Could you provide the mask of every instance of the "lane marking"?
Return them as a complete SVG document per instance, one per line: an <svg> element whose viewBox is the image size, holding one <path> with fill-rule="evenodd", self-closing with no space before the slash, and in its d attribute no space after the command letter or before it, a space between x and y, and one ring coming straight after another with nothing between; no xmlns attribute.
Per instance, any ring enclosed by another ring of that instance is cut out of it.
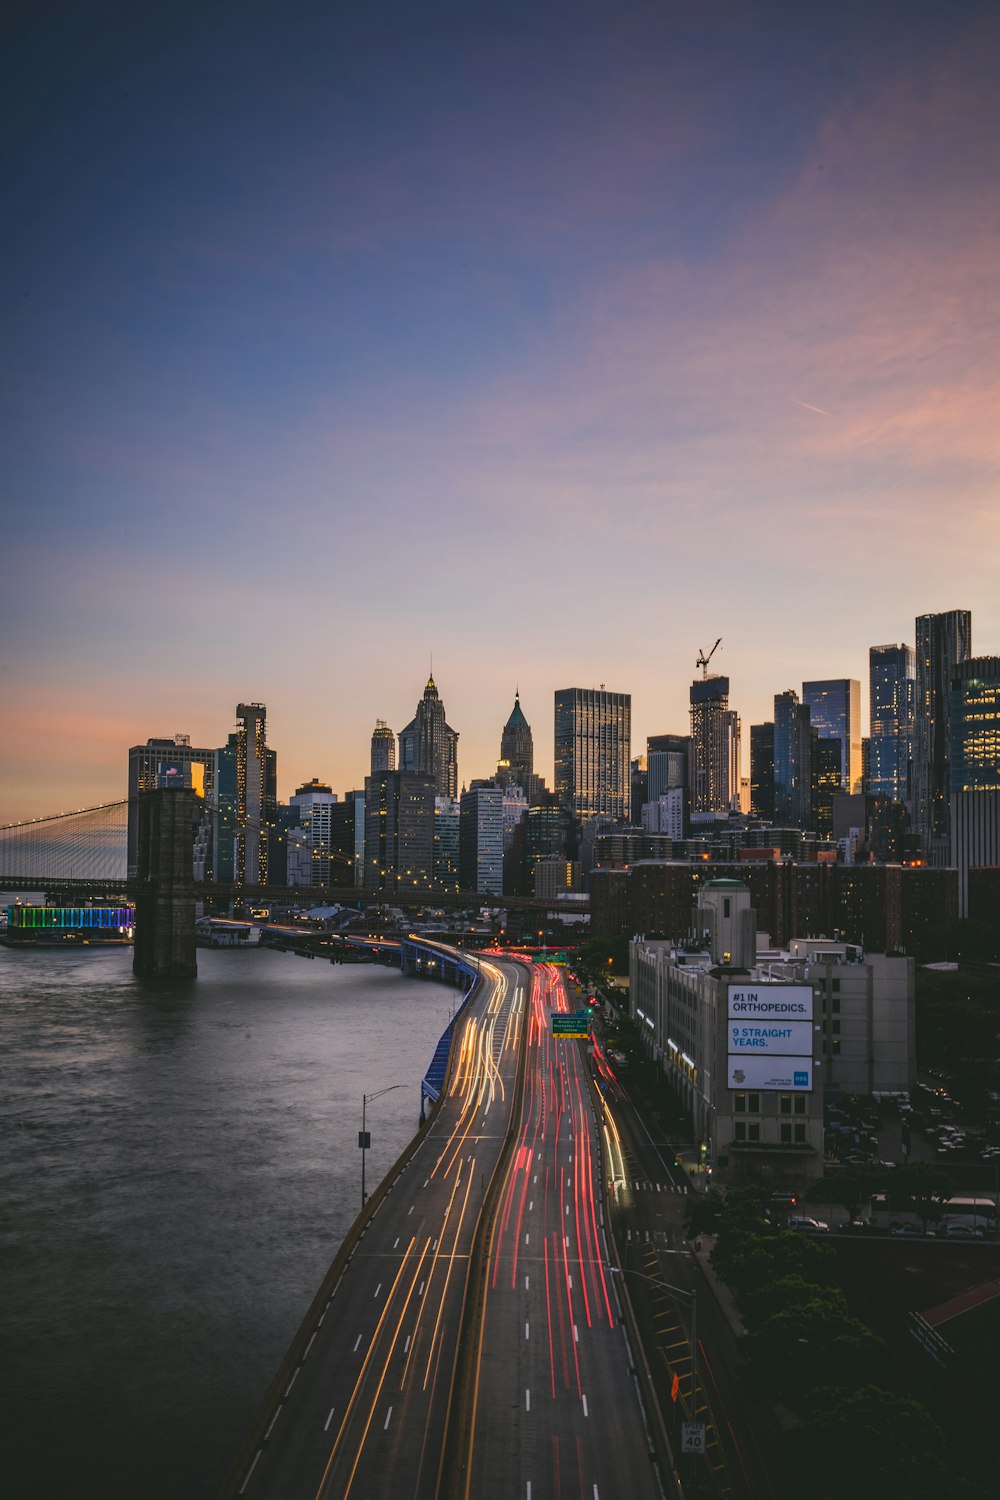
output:
<svg viewBox="0 0 1000 1500"><path fill-rule="evenodd" d="M363 1335L359 1334L355 1344L353 1352L357 1352L361 1342L362 1336Z"/></svg>
<svg viewBox="0 0 1000 1500"><path fill-rule="evenodd" d="M387 1430L388 1428L392 1413L393 1407L389 1406L384 1425L384 1430Z"/></svg>
<svg viewBox="0 0 1000 1500"><path fill-rule="evenodd" d="M422 1296L423 1294L426 1282L425 1281L421 1281L418 1293L418 1296Z"/></svg>
<svg viewBox="0 0 1000 1500"><path fill-rule="evenodd" d="M525 1290L528 1291L529 1289L529 1279L528 1275L525 1275Z"/></svg>
<svg viewBox="0 0 1000 1500"><path fill-rule="evenodd" d="M373 1299L378 1297L381 1291L382 1283L380 1282L377 1286L373 1295Z"/></svg>
<svg viewBox="0 0 1000 1500"><path fill-rule="evenodd" d="M578 1327L576 1324L573 1325L574 1341L578 1343L579 1341L579 1334Z"/></svg>
<svg viewBox="0 0 1000 1500"><path fill-rule="evenodd" d="M328 1430L331 1421L334 1413L335 1408L331 1406L328 1416L324 1425L324 1432Z"/></svg>
<svg viewBox="0 0 1000 1500"><path fill-rule="evenodd" d="M525 1339L528 1340L529 1338L529 1323L527 1320L525 1323Z"/></svg>
<svg viewBox="0 0 1000 1500"><path fill-rule="evenodd" d="M408 1335L405 1342L404 1350L404 1354L408 1353L411 1341L412 1335Z"/></svg>
<svg viewBox="0 0 1000 1500"><path fill-rule="evenodd" d="M393 1249L394 1247L394 1249L398 1247L399 1241L399 1237L397 1237L394 1243Z"/></svg>
<svg viewBox="0 0 1000 1500"><path fill-rule="evenodd" d="M587 1398L584 1393L582 1396L582 1401L584 1416L589 1417Z"/></svg>
<svg viewBox="0 0 1000 1500"><path fill-rule="evenodd" d="M526 1411L530 1411L530 1389L526 1388L525 1392L526 1404Z"/></svg>

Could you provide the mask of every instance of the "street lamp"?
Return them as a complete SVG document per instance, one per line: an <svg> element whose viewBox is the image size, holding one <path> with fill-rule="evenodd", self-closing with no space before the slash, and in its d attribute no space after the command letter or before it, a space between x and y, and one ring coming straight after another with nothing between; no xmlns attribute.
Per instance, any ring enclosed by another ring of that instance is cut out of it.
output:
<svg viewBox="0 0 1000 1500"><path fill-rule="evenodd" d="M366 1153L371 1144L371 1137L366 1128L366 1114L367 1104L387 1093L407 1085L398 1083L387 1087L370 1094L363 1094L362 1119L362 1127L358 1137L358 1145L362 1152L361 1163L361 1207L363 1212L367 1198L366 1189Z"/></svg>
<svg viewBox="0 0 1000 1500"><path fill-rule="evenodd" d="M687 1299L690 1310L690 1339L692 1363L692 1420L697 1420L698 1363L697 1328L697 1293L695 1289L686 1289L678 1287L663 1280L633 1269L606 1264L604 1269L611 1273L636 1276L677 1296Z"/></svg>

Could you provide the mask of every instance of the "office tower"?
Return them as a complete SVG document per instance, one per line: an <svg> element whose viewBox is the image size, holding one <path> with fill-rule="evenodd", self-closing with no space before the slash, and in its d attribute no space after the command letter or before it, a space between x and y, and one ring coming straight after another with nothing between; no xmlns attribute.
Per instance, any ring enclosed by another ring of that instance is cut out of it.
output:
<svg viewBox="0 0 1000 1500"><path fill-rule="evenodd" d="M675 787L665 792L655 801L647 801L643 806L641 812L641 826L646 833L664 835L677 843L685 838L685 788Z"/></svg>
<svg viewBox="0 0 1000 1500"><path fill-rule="evenodd" d="M912 774L913 824L925 852L937 863L948 857L951 781L949 760L951 684L957 667L971 656L971 612L957 610L916 617L916 701Z"/></svg>
<svg viewBox="0 0 1000 1500"><path fill-rule="evenodd" d="M533 775L533 736L529 725L520 706L519 691L517 691L513 708L502 732L500 750L500 762L512 783L524 786L527 779Z"/></svg>
<svg viewBox="0 0 1000 1500"><path fill-rule="evenodd" d="M436 795L454 799L458 795L457 750L458 733L447 724L444 707L432 675L428 680L414 718L399 734L399 770L431 776L434 782Z"/></svg>
<svg viewBox="0 0 1000 1500"><path fill-rule="evenodd" d="M860 682L854 679L803 682L802 703L809 708L811 725L820 738L839 740L841 747L841 792L850 794L861 791L862 781L860 702Z"/></svg>
<svg viewBox="0 0 1000 1500"><path fill-rule="evenodd" d="M599 816L623 821L628 814L630 798L630 760L631 698L629 694L609 692L602 686L598 689L567 688L555 692L555 790L561 804L580 822Z"/></svg>
<svg viewBox="0 0 1000 1500"><path fill-rule="evenodd" d="M811 737L810 712L808 706L800 703L793 689L774 696L774 779L775 823L782 826L805 829L810 826L811 802Z"/></svg>
<svg viewBox="0 0 1000 1500"><path fill-rule="evenodd" d="M434 857L434 814L435 784L433 778L412 771L384 771L365 779L365 889L389 892L416 891L431 892L433 885Z"/></svg>
<svg viewBox="0 0 1000 1500"><path fill-rule="evenodd" d="M869 653L870 734L867 745L866 793L876 797L902 801L910 796L910 763L912 756L916 691L914 650L907 645L885 644L871 647Z"/></svg>
<svg viewBox="0 0 1000 1500"><path fill-rule="evenodd" d="M811 769L811 828L820 838L832 839L834 821L833 816L834 798L844 795L842 786L843 766L842 741L838 738L820 738L812 728L810 749Z"/></svg>
<svg viewBox="0 0 1000 1500"><path fill-rule="evenodd" d="M378 718L371 739L371 760L370 769L372 776L386 770L394 770L396 766L396 746L394 733L385 721Z"/></svg>
<svg viewBox="0 0 1000 1500"><path fill-rule="evenodd" d="M952 674L949 711L949 768L951 792L1000 791L1000 657L973 657L960 663Z"/></svg>
<svg viewBox="0 0 1000 1500"><path fill-rule="evenodd" d="M692 753L692 741L689 735L661 734L647 737L648 801L656 801L667 792L679 788L690 791L690 764Z"/></svg>
<svg viewBox="0 0 1000 1500"><path fill-rule="evenodd" d="M629 822L635 826L639 826L642 819L642 808L649 801L648 786L648 758L644 756L633 757L630 763L630 803Z"/></svg>
<svg viewBox="0 0 1000 1500"><path fill-rule="evenodd" d="M435 796L434 825L434 849L433 868L435 888L444 891L457 891L460 887L460 833L461 815L459 801Z"/></svg>
<svg viewBox="0 0 1000 1500"><path fill-rule="evenodd" d="M235 735L236 805L235 860L235 880L238 885L266 885L268 881L269 837L276 823L277 805L276 753L266 746L266 707L259 703L237 705L238 726Z"/></svg>
<svg viewBox="0 0 1000 1500"><path fill-rule="evenodd" d="M729 677L714 675L693 682L690 691L692 766L691 810L693 814L706 813L726 814L738 803L740 772L740 725L738 715L728 707Z"/></svg>
<svg viewBox="0 0 1000 1500"><path fill-rule="evenodd" d="M202 819L205 829L199 829L203 843L208 842L211 816L210 806L214 789L214 750L192 747L189 734L176 734L171 738L149 738L145 744L130 747L128 754L128 796L127 869L130 879L138 873L138 793L155 788L160 777L172 771L179 771L183 778L182 784L191 785L207 801ZM196 860L199 837L196 833Z"/></svg>
<svg viewBox="0 0 1000 1500"><path fill-rule="evenodd" d="M459 861L461 889L484 894L501 895L503 891L503 788L491 782L476 784L461 793L460 804Z"/></svg>
<svg viewBox="0 0 1000 1500"><path fill-rule="evenodd" d="M331 866L331 883L336 886L362 886L364 877L365 795L362 789L352 789L344 794L340 801L335 802L330 811Z"/></svg>
<svg viewBox="0 0 1000 1500"><path fill-rule="evenodd" d="M338 799L329 786L314 779L299 787L290 799L290 806L298 811L298 825L307 833L310 856L310 878L308 883L317 887L339 883L331 872L332 850L332 810Z"/></svg>
<svg viewBox="0 0 1000 1500"><path fill-rule="evenodd" d="M775 819L775 756L774 723L751 725L750 736L751 797L751 810L764 820L773 823Z"/></svg>

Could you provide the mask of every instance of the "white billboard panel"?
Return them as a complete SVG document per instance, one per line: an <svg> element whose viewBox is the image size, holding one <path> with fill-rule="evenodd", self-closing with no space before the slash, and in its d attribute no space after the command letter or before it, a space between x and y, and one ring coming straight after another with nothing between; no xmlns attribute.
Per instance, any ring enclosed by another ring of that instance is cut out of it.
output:
<svg viewBox="0 0 1000 1500"><path fill-rule="evenodd" d="M771 1021L813 1021L813 991L811 985L730 983L728 994L728 1013L730 1020L739 1019Z"/></svg>
<svg viewBox="0 0 1000 1500"><path fill-rule="evenodd" d="M728 1037L728 1052L730 1056L763 1055L811 1055L813 1048L813 1022L800 1020L790 1021L733 1020L729 1022Z"/></svg>
<svg viewBox="0 0 1000 1500"><path fill-rule="evenodd" d="M813 1062L810 1056L790 1057L749 1055L728 1057L728 1085L729 1089L768 1091L806 1092L811 1091Z"/></svg>

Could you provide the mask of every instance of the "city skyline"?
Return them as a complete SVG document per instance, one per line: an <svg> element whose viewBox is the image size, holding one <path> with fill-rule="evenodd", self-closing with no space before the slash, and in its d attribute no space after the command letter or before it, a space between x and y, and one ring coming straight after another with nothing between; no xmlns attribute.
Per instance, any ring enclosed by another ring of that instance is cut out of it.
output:
<svg viewBox="0 0 1000 1500"><path fill-rule="evenodd" d="M1000 652L1000 510L996 503L998 183L1000 16L985 3L846 5L821 18L783 4L697 8L516 3L484 15L433 2L418 13L390 2L347 16L298 2L272 15L223 4L204 16L54 5L20 16L9 37L13 165L4 300L10 355L3 410L5 493L0 823L117 799L128 746L177 732L221 746L238 702L266 702L283 798L316 775L342 793L363 783L375 720L405 726L430 663L459 734L459 783L492 774L515 687L535 737L536 770L552 785L552 693L569 685L631 694L634 754L651 734L685 734L697 654L723 637L713 667L729 678L749 774L749 725L770 720L774 695L812 680L859 679L866 733L869 647L892 640L913 646L916 616L969 609L975 656Z"/></svg>

